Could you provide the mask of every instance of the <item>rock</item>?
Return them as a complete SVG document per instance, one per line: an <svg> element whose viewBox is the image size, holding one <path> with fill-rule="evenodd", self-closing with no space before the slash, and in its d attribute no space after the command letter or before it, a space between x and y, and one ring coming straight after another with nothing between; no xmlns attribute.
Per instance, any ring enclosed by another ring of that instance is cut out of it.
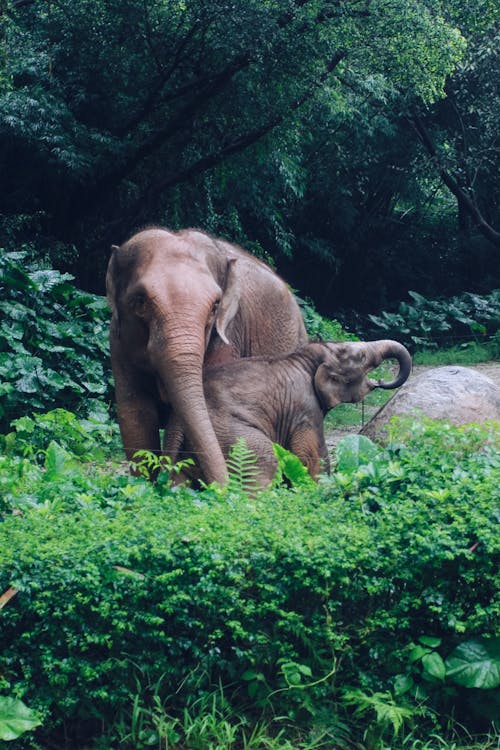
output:
<svg viewBox="0 0 500 750"><path fill-rule="evenodd" d="M384 435L387 422L395 415L414 415L423 414L434 419L444 419L456 425L491 420L500 421L500 389L490 378L472 369L458 366L444 366L430 369L410 378L397 392L373 417L362 429L361 433L371 438Z"/></svg>

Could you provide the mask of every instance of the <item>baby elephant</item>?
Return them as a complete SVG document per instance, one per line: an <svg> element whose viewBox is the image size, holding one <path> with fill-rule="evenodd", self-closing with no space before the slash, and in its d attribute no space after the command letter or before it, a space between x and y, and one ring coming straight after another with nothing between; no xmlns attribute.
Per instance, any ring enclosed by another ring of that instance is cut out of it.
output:
<svg viewBox="0 0 500 750"><path fill-rule="evenodd" d="M271 444L275 442L295 453L307 467L312 477L316 479L321 470L329 470L329 463L323 428L323 419L327 412L341 402L358 403L374 388L392 389L403 385L411 371L411 356L404 346L392 340L381 340L372 342L334 342L308 343L291 354L277 357L250 357L207 369L204 373L204 389L210 417L225 457L238 439L242 437L258 459L258 483L263 486L271 482L276 472L277 463ZM387 382L368 379L366 374L386 359L396 359L400 365L396 378Z"/></svg>

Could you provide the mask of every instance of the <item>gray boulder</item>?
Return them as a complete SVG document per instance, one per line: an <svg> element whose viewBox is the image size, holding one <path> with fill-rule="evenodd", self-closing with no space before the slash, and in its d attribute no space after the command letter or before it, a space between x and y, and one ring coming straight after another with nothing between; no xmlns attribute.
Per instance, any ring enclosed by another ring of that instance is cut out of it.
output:
<svg viewBox="0 0 500 750"><path fill-rule="evenodd" d="M410 378L397 392L373 417L362 429L361 433L371 438L384 435L387 422L395 415L414 415L423 414L434 419L445 419L454 424L481 423L488 420L500 421L500 389L490 378L470 368L455 366L444 366L428 370Z"/></svg>

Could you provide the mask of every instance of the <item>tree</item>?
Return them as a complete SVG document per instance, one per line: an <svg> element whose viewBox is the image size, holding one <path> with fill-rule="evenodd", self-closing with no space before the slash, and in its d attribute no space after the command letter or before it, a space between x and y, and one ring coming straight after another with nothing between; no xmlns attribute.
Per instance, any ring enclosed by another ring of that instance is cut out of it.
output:
<svg viewBox="0 0 500 750"><path fill-rule="evenodd" d="M427 104L393 85L386 75L355 75L346 67L342 72L342 103L328 120L320 114L316 118L315 138L307 140L308 158L302 200L292 207L287 225L292 228L297 242L293 262L285 267L289 280L315 299L325 314L338 314L340 306L367 312L388 306L404 297L409 288L432 296L457 294L467 289L486 293L499 284L496 229L499 225L498 204L498 83L495 74L499 62L495 17L482 2L481 7L463 10L459 19L468 38L467 55L446 84L447 97ZM434 155L432 159L420 148L414 127L417 116Z"/></svg>
<svg viewBox="0 0 500 750"><path fill-rule="evenodd" d="M31 2L4 0L2 7L4 26L0 86L0 151L5 168L2 173L0 206L5 228L27 229L19 214L27 216L46 246L50 240L58 253L61 242L75 245L80 256L77 271L85 282L85 264L95 277L94 263L103 253L102 242L119 241L130 228L148 220L170 222L177 206L222 165L234 183L243 162L238 156L264 149L268 154L282 140L292 141L300 121L300 134L316 102L323 101L322 117L329 121L338 108L352 104L342 93L345 81L383 75L391 86L429 103L442 95L444 82L463 52L463 38L434 1L351 0L306 0L230 2L226 0L155 0L145 3L140 0L35 0ZM197 198L191 211L183 209L183 220L204 212ZM310 138L315 138L315 122L309 121ZM280 194L271 196L271 203L280 204Z"/></svg>
<svg viewBox="0 0 500 750"><path fill-rule="evenodd" d="M500 189L499 168L498 123L500 119L500 86L497 75L492 72L498 70L500 59L500 35L495 26L471 40L466 58L447 86L447 97L438 109L433 123L423 112L414 111L411 121L420 140L444 184L456 199L461 229L469 235L471 224L491 243L500 248L500 231L494 228L500 224L500 213L497 199Z"/></svg>

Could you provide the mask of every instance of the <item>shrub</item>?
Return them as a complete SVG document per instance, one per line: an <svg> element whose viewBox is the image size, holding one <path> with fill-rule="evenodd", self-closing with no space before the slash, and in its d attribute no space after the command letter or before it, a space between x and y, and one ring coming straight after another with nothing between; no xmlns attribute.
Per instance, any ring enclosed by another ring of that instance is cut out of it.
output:
<svg viewBox="0 0 500 750"><path fill-rule="evenodd" d="M388 448L344 449L337 472L314 487L274 488L250 498L242 492L210 488L199 492L89 468L52 441L44 468L16 455L0 459L0 478L5 510L0 528L0 591L18 590L3 609L0 654L0 688L42 713L45 732L54 735L63 725L66 737L83 739L103 726L108 732L138 699L145 706L155 693L167 713L179 716L187 706L224 684L230 703L249 718L271 707L279 715L327 729L342 721L350 723L350 732L366 730L370 705L388 719L381 730L386 733L421 713L422 700L428 701L427 722L436 720L430 710L445 713L465 704L467 688L441 680L426 683L418 661L410 662L410 651L422 636L439 640L439 654L443 661L462 643L499 634L498 453L494 450L495 428L473 426L457 428L426 421L395 426ZM470 708L461 712L461 722L474 730L479 720ZM491 687L473 700L484 709L495 691ZM412 676L412 686L401 692L402 676ZM357 699L360 709L352 716L352 701Z"/></svg>
<svg viewBox="0 0 500 750"><path fill-rule="evenodd" d="M54 409L46 413L35 413L30 417L26 416L12 421L13 431L4 436L0 436L0 444L7 454L19 455L33 457L43 462L47 446L54 440L64 450L69 452L79 459L84 461L101 460L112 451L118 451L120 445L117 426L110 418L109 410L105 404L95 399L91 399L86 402L86 416L78 418L73 412L60 408Z"/></svg>
<svg viewBox="0 0 500 750"><path fill-rule="evenodd" d="M87 399L97 397L107 399L110 394L110 377L107 330L109 316L105 298L79 291L70 284L72 277L29 260L24 251L0 254L0 286L2 297L0 308L2 319L0 325L0 429L5 431L13 418L29 414L34 410L45 410L58 406L77 411L85 407Z"/></svg>
<svg viewBox="0 0 500 750"><path fill-rule="evenodd" d="M447 347L474 340L479 341L492 339L492 356L498 356L498 342L495 336L500 328L500 290L495 290L489 295L484 296L468 293L447 299L430 300L415 292L409 291L412 302L400 302L397 312L382 312L379 316L369 315L371 322L375 325L377 334L382 330L387 337L395 338L411 348L433 348L439 346Z"/></svg>
<svg viewBox="0 0 500 750"><path fill-rule="evenodd" d="M334 341L357 340L356 336L347 332L338 321L326 318L316 311L313 303L309 300L305 300L297 298L302 314L308 335L311 340L328 341Z"/></svg>

